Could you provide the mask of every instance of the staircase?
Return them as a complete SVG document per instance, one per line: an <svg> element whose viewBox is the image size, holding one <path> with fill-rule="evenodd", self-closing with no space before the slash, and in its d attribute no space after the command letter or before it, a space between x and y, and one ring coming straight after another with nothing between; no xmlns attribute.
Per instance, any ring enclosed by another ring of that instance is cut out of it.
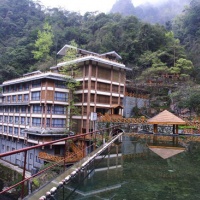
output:
<svg viewBox="0 0 200 200"><path fill-rule="evenodd" d="M76 162L80 160L84 157L84 154L83 149L81 145L77 145L73 142L70 142L69 150L70 148L72 151L67 150L65 154L65 158L64 156L60 156L49 154L45 152L39 152L39 155L38 155L40 159L43 159L47 161L54 162L64 163L64 158L66 163L72 163Z"/></svg>

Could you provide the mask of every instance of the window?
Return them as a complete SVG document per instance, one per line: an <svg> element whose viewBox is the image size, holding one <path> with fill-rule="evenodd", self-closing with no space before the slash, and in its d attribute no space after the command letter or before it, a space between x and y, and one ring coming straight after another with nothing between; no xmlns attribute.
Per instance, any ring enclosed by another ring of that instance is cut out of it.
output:
<svg viewBox="0 0 200 200"><path fill-rule="evenodd" d="M19 84L18 87L19 91L22 91L23 89L23 88L22 84Z"/></svg>
<svg viewBox="0 0 200 200"><path fill-rule="evenodd" d="M54 100L61 101L65 101L65 103L68 99L68 94L67 93L59 92L55 92L55 95Z"/></svg>
<svg viewBox="0 0 200 200"><path fill-rule="evenodd" d="M5 107L5 112L8 112L8 107Z"/></svg>
<svg viewBox="0 0 200 200"><path fill-rule="evenodd" d="M7 133L7 126L4 126L4 133Z"/></svg>
<svg viewBox="0 0 200 200"><path fill-rule="evenodd" d="M17 89L16 85L13 85L13 86L12 90L15 91L17 91Z"/></svg>
<svg viewBox="0 0 200 200"><path fill-rule="evenodd" d="M19 122L19 117L17 116L15 116L15 124L18 124Z"/></svg>
<svg viewBox="0 0 200 200"><path fill-rule="evenodd" d="M12 105L10 108L10 112L14 112L14 107Z"/></svg>
<svg viewBox="0 0 200 200"><path fill-rule="evenodd" d="M29 83L25 83L24 86L24 90L29 90Z"/></svg>
<svg viewBox="0 0 200 200"><path fill-rule="evenodd" d="M30 113L30 107L28 105L28 109L27 113Z"/></svg>
<svg viewBox="0 0 200 200"><path fill-rule="evenodd" d="M21 117L21 124L23 124L24 126L25 122L25 117Z"/></svg>
<svg viewBox="0 0 200 200"><path fill-rule="evenodd" d="M26 130L24 128L20 128L20 136L25 136L24 130Z"/></svg>
<svg viewBox="0 0 200 200"><path fill-rule="evenodd" d="M22 102L22 95L18 95L18 102Z"/></svg>
<svg viewBox="0 0 200 200"><path fill-rule="evenodd" d="M7 151L9 151L9 146L7 146Z"/></svg>
<svg viewBox="0 0 200 200"><path fill-rule="evenodd" d="M65 119L52 119L52 127L64 128L65 126Z"/></svg>
<svg viewBox="0 0 200 200"><path fill-rule="evenodd" d="M30 117L27 117L26 121L26 125L29 125L30 123Z"/></svg>
<svg viewBox="0 0 200 200"><path fill-rule="evenodd" d="M46 120L46 126L49 127L50 127L50 119L48 117Z"/></svg>
<svg viewBox="0 0 200 200"><path fill-rule="evenodd" d="M14 127L14 135L18 135L18 128L16 127Z"/></svg>
<svg viewBox="0 0 200 200"><path fill-rule="evenodd" d="M32 100L40 100L40 92L32 92L31 96L32 98Z"/></svg>
<svg viewBox="0 0 200 200"><path fill-rule="evenodd" d="M66 83L62 81L55 81L55 86L58 88L66 88Z"/></svg>
<svg viewBox="0 0 200 200"><path fill-rule="evenodd" d="M41 113L42 111L42 107L39 105L33 105L33 113Z"/></svg>
<svg viewBox="0 0 200 200"><path fill-rule="evenodd" d="M12 86L8 86L7 88L7 92L12 92Z"/></svg>
<svg viewBox="0 0 200 200"><path fill-rule="evenodd" d="M13 123L13 116L9 116L9 123Z"/></svg>
<svg viewBox="0 0 200 200"><path fill-rule="evenodd" d="M53 114L65 114L66 112L66 108L63 106L57 106L59 105L53 107Z"/></svg>
<svg viewBox="0 0 200 200"><path fill-rule="evenodd" d="M12 97L12 102L16 102L16 95L15 95L13 96Z"/></svg>
<svg viewBox="0 0 200 200"><path fill-rule="evenodd" d="M29 101L29 95L28 94L24 94L24 100L25 102Z"/></svg>
<svg viewBox="0 0 200 200"><path fill-rule="evenodd" d="M24 113L26 113L26 106L22 106L21 108L21 112Z"/></svg>
<svg viewBox="0 0 200 200"><path fill-rule="evenodd" d="M8 92L8 88L7 87L3 87L3 93L4 93Z"/></svg>
<svg viewBox="0 0 200 200"><path fill-rule="evenodd" d="M3 125L0 125L0 129L1 133L3 129L2 126Z"/></svg>
<svg viewBox="0 0 200 200"><path fill-rule="evenodd" d="M8 103L11 102L11 96L7 96L7 101Z"/></svg>
<svg viewBox="0 0 200 200"><path fill-rule="evenodd" d="M51 112L51 106L49 104L47 107L47 113L50 114Z"/></svg>
<svg viewBox="0 0 200 200"><path fill-rule="evenodd" d="M15 113L19 113L20 109L18 106L16 107L15 108Z"/></svg>
<svg viewBox="0 0 200 200"><path fill-rule="evenodd" d="M41 118L32 118L32 126L41 126Z"/></svg>
<svg viewBox="0 0 200 200"><path fill-rule="evenodd" d="M41 80L34 80L36 81L32 81L32 88L41 87Z"/></svg>
<svg viewBox="0 0 200 200"><path fill-rule="evenodd" d="M4 150L5 146L6 145L2 145L2 149Z"/></svg>
<svg viewBox="0 0 200 200"><path fill-rule="evenodd" d="M40 163L40 159L36 156L36 162Z"/></svg>
<svg viewBox="0 0 200 200"><path fill-rule="evenodd" d="M0 122L3 122L3 116L1 114L0 118Z"/></svg>
<svg viewBox="0 0 200 200"><path fill-rule="evenodd" d="M7 123L8 121L8 116L4 116L4 123Z"/></svg>
<svg viewBox="0 0 200 200"><path fill-rule="evenodd" d="M0 107L0 112L3 112L3 107Z"/></svg>
<svg viewBox="0 0 200 200"><path fill-rule="evenodd" d="M13 127L9 127L9 134L12 134L13 132Z"/></svg>

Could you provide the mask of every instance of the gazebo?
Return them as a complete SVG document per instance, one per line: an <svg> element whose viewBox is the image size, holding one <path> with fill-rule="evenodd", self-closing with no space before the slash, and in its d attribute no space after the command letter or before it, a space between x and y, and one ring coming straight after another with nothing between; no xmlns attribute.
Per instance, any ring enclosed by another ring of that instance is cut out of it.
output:
<svg viewBox="0 0 200 200"><path fill-rule="evenodd" d="M182 125L186 124L186 122L180 118L170 112L166 110L165 110L160 113L147 121L148 124L153 124L154 131L154 134L158 133L158 125L173 125L173 134L178 134L178 125ZM173 137L173 145L176 145L174 146L158 146L157 142L157 135L154 135L153 140L153 145L148 145L150 150L152 151L164 159L166 159L173 156L185 151L185 148L182 147L178 147L178 137Z"/></svg>
<svg viewBox="0 0 200 200"><path fill-rule="evenodd" d="M148 125L149 124L153 124L153 131L155 134L158 133L158 125L173 125L173 134L178 134L178 125L185 125L186 123L185 121L168 111L166 110L163 111L152 118L147 120Z"/></svg>

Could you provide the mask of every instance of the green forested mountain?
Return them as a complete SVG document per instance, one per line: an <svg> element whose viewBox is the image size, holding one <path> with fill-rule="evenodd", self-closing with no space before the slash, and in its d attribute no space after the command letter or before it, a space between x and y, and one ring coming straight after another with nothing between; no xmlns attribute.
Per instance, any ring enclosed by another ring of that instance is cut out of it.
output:
<svg viewBox="0 0 200 200"><path fill-rule="evenodd" d="M71 40L75 40L79 47L92 51L100 53L111 51L116 51L121 55L125 64L131 68L137 68L139 74L151 67L155 67L160 66L159 70L168 70L171 72L178 71L183 74L188 73L188 70L184 70L180 68L180 62L185 62L188 58L184 48L179 41L175 38L173 33L168 31L162 26L157 24L153 25L143 22L133 16L123 16L119 14L91 13L87 13L83 16L78 13L72 12L57 8L51 9L46 9L30 0L0 0L0 74L0 82L8 79L20 76L24 73L37 69L43 70L47 70L50 66L55 65L60 58L56 56L56 52L65 44L69 43ZM192 7L187 9L187 14L180 18L174 27L177 38L184 43L184 38L187 34L185 31L185 36L180 35L181 31L178 24L183 24L188 17ZM37 46L42 43L42 47L47 44L48 51L41 57L35 56L34 52L42 50ZM52 42L44 35L50 33ZM48 32L45 28L44 24L48 24Z"/></svg>
<svg viewBox="0 0 200 200"><path fill-rule="evenodd" d="M200 10L200 0L192 0L189 7L186 8L183 14L179 16L174 20L173 25L173 30L174 32L176 37L180 39L181 44L185 47L188 58L192 60L195 67L194 72L194 76L200 83L200 55L199 57L200 51L200 14L199 16Z"/></svg>
<svg viewBox="0 0 200 200"><path fill-rule="evenodd" d="M138 76L143 83L149 79L160 80L161 75L167 74L176 75L181 80L185 80L179 83L175 82L176 89L173 91L169 88L162 90L157 88L154 96L159 96L164 90L166 95L171 94L171 99L176 108L188 108L200 114L200 90L199 85L194 85L194 81L200 84L200 59L199 55L200 49L200 22L199 18L200 8L200 0L192 0L190 4L183 13L178 16L172 22L168 24L168 28L158 24L153 25L142 21L132 15L126 16L116 13L104 14L106 13L88 12L82 16L78 13L56 8L50 9L45 8L31 0L0 0L0 82L22 76L22 74L36 70L47 70L61 60L56 54L63 46L73 40L77 43L79 47L85 49L99 53L103 53L111 51L115 51L121 55L126 66L133 69L132 73L127 74L128 78L134 80ZM185 81L186 80L193 80L192 84ZM130 0L126 1L130 3Z"/></svg>
<svg viewBox="0 0 200 200"><path fill-rule="evenodd" d="M45 18L45 14L41 9L40 5L27 0L0 0L0 80L1 82L6 79L8 79L19 76L23 73L29 71L29 69L35 62L32 55L31 50L33 49L33 45L37 36L38 29L39 31Z"/></svg>
<svg viewBox="0 0 200 200"><path fill-rule="evenodd" d="M165 24L170 22L171 21L179 14L184 10L185 6L189 5L189 4L191 0L162 0L158 3L147 3L134 7L131 0L116 0L116 1L112 8L110 12L113 13L119 13L123 15L124 16L133 15L137 17L143 21L154 24L158 23L161 24L165 25Z"/></svg>

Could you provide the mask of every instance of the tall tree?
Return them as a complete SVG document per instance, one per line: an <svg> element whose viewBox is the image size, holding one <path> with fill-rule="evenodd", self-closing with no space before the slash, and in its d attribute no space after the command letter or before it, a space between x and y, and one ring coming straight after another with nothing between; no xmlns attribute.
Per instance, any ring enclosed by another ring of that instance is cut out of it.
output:
<svg viewBox="0 0 200 200"><path fill-rule="evenodd" d="M80 84L80 83L74 79L79 74L79 70L75 62L74 61L77 57L77 45L75 41L73 39L70 43L71 47L70 47L66 50L66 54L63 58L65 64L61 70L61 74L62 73L67 76L66 77L67 83L67 87L69 90L68 103L69 101L68 112L68 127L66 127L70 130L73 130L73 128L76 124L76 123L72 118L72 116L76 115L80 115L80 112L79 107L78 107L75 105L76 99L77 98L75 92L78 86L79 88Z"/></svg>
<svg viewBox="0 0 200 200"><path fill-rule="evenodd" d="M34 54L34 58L38 60L43 61L49 59L50 57L49 52L50 54L50 48L52 47L53 43L53 35L51 26L46 22L45 21L42 32L40 29L38 32L38 37L36 41L35 42L35 46L36 50L33 50L32 53Z"/></svg>

